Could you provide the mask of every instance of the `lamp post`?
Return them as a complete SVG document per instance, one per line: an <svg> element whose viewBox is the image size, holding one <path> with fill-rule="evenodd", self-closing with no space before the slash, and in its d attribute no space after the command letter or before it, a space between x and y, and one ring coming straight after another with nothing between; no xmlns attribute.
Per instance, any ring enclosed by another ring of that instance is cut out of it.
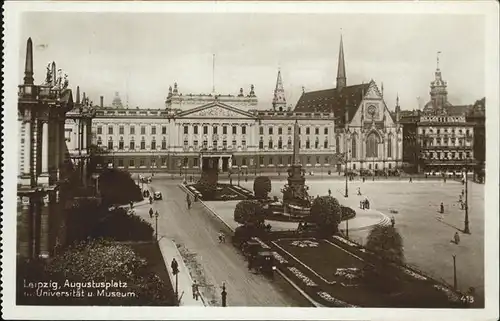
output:
<svg viewBox="0 0 500 321"><path fill-rule="evenodd" d="M452 255L453 259L453 276L454 274L453 283L453 287L456 292L457 288L457 282L456 265L456 255Z"/></svg>
<svg viewBox="0 0 500 321"><path fill-rule="evenodd" d="M155 215L154 213L155 219L155 226L156 234L155 232L156 236L156 242L158 242L158 219L159 215L158 211L155 211Z"/></svg>
<svg viewBox="0 0 500 321"><path fill-rule="evenodd" d="M465 197L465 206L464 204L465 210L464 229L464 231L463 232L467 234L471 234L469 226L468 204L468 182L467 167L464 168L464 173Z"/></svg>

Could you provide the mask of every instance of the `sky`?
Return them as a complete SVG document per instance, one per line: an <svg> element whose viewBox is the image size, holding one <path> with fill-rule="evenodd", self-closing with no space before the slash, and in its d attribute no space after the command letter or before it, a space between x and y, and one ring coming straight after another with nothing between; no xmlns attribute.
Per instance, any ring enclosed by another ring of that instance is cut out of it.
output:
<svg viewBox="0 0 500 321"><path fill-rule="evenodd" d="M270 109L278 70L281 70L287 103L294 107L302 92L302 86L307 91L335 88L340 38L342 33L348 86L373 80L380 86L383 82L385 102L392 111L398 94L401 108L409 110L424 106L429 99L429 85L434 78L437 52L440 51L440 66L444 80L448 82L448 100L453 104L470 104L485 96L485 42L484 21L481 16L449 14L326 14L216 13L107 13L31 12L23 14L21 29L22 45L19 49L19 82L23 78L26 40L31 37L33 41L35 82L40 84L45 79L47 63L53 61L68 74L70 86L75 91L77 85L98 105L100 95L104 96L105 105L110 105L115 92L119 92L124 104L128 101L129 107L162 108L170 86L177 82L179 91L184 94L211 93L214 80L216 93L237 95L241 87L247 95L253 83L259 102L259 109Z"/></svg>

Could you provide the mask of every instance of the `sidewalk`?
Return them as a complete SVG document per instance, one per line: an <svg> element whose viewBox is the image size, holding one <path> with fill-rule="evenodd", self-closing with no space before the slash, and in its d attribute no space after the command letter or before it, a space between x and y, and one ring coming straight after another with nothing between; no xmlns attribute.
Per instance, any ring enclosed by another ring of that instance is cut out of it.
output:
<svg viewBox="0 0 500 321"><path fill-rule="evenodd" d="M205 300L200 292L199 300L195 300L192 295L192 287L193 281L180 253L177 248L176 244L172 241L163 237L159 241L159 246L173 287L175 292L176 282L176 276L172 272L171 264L173 257L177 261L179 266L178 280L178 290L180 301L178 306L196 306L201 307L205 306Z"/></svg>

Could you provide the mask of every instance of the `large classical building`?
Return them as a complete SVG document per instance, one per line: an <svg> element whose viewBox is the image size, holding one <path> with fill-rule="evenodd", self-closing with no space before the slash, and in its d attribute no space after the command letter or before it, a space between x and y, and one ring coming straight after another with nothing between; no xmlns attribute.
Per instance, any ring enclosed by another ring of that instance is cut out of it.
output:
<svg viewBox="0 0 500 321"><path fill-rule="evenodd" d="M474 156L474 141L475 123L468 117L473 105L452 105L448 100L447 83L442 78L438 57L438 62L435 74L435 78L430 85L430 100L422 110L404 113L402 119L404 127L404 159L408 166L413 168L420 172L439 175L446 173L450 174L461 172L465 166L472 171L476 163Z"/></svg>
<svg viewBox="0 0 500 321"><path fill-rule="evenodd" d="M395 112L391 113L383 98L383 86L381 92L373 80L363 84L348 85L347 81L342 38L340 42L336 87L328 89L303 93L294 110L295 112L308 113L322 112L332 113L336 116L335 123L335 131L333 135L332 151L337 154L347 155L347 167L352 170L389 171L400 167L402 160L402 129L399 122L400 106L395 106ZM341 164L337 164L338 172L343 168Z"/></svg>
<svg viewBox="0 0 500 321"><path fill-rule="evenodd" d="M110 166L141 172L168 172L184 174L198 173L203 166L216 166L223 172L243 170L246 174L269 171L284 172L291 162L292 150L292 125L297 119L301 129L301 163L312 171L326 171L334 169L332 150L335 150L334 112L293 112L287 104L280 71L278 73L272 105L267 109L257 109L258 101L253 84L246 96L242 87L237 95L203 94L181 93L177 82L169 89L164 108L156 109L130 109L114 103L112 107L105 107L102 96L93 125L93 137L96 144L104 149L106 157Z"/></svg>

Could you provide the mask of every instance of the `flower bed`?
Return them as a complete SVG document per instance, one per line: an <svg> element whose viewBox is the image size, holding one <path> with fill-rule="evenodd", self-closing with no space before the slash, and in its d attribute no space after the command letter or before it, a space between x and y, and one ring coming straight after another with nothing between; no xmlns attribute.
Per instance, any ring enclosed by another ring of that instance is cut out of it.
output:
<svg viewBox="0 0 500 321"><path fill-rule="evenodd" d="M244 200L249 199L249 192L245 189L234 186L227 184L218 184L214 192L210 195L206 194L208 193L203 194L203 189L198 184L186 185L188 189L200 199L206 201L219 201L240 200Z"/></svg>
<svg viewBox="0 0 500 321"><path fill-rule="evenodd" d="M358 245L347 240L337 237L333 243L312 238L302 239L280 239L271 243L276 263L282 271L315 300L327 306L340 306L345 307L353 305L367 307L396 307L419 308L452 308L460 305L460 295L447 287L430 282L428 278L417 273L408 268L393 273L391 266L378 282L373 283L370 274L364 274L365 266L371 266L369 255L361 253ZM397 285L394 289L385 287L388 283ZM340 243L342 247L334 243ZM407 276L401 279L401 275Z"/></svg>

